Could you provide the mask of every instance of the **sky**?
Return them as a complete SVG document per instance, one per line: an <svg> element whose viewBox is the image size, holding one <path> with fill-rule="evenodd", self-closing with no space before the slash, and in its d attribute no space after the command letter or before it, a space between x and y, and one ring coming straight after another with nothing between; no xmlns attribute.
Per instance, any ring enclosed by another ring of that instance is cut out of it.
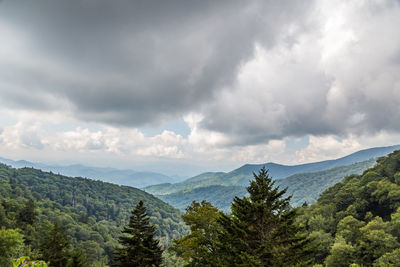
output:
<svg viewBox="0 0 400 267"><path fill-rule="evenodd" d="M157 171L172 175L190 176L203 171L227 171L246 163L276 162L286 164L297 164L341 157L364 148L400 144L400 1L388 0L365 1L355 0L285 1L218 1L170 0L166 1L90 0L55 1L51 0L1 0L0 5L0 157L56 164L82 163L87 165Z"/></svg>

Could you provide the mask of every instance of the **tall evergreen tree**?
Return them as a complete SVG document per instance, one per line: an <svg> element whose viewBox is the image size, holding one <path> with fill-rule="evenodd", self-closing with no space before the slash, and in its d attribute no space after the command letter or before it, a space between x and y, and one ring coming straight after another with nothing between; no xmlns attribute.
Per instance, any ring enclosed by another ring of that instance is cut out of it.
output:
<svg viewBox="0 0 400 267"><path fill-rule="evenodd" d="M33 224L35 223L37 214L35 210L35 204L33 199L29 199L29 201L27 201L24 208L19 212L18 219L19 223L32 225Z"/></svg>
<svg viewBox="0 0 400 267"><path fill-rule="evenodd" d="M68 248L69 244L69 241L66 234L62 230L59 224L58 218L57 218L52 228L48 234L45 238L41 250L44 259L48 262L50 267L65 267L69 258L69 252Z"/></svg>
<svg viewBox="0 0 400 267"><path fill-rule="evenodd" d="M119 238L119 242L123 247L116 247L116 252L115 259L117 263L113 266L121 266L128 267L141 266L145 267L149 266L160 266L162 262L162 251L159 245L159 241L154 238L155 234L155 227L151 225L142 201L140 201L134 210L131 211L132 214L128 226L122 231L123 235Z"/></svg>
<svg viewBox="0 0 400 267"><path fill-rule="evenodd" d="M247 189L250 196L242 198L235 197L232 206L232 216L224 215L219 218L220 223L224 229L220 238L221 250L220 265L227 266L296 266L309 265L312 260L308 258L313 248L310 241L305 235L300 233L300 230L295 222L296 216L296 210L290 208L289 201L291 197L284 197L286 190L279 190L279 187L274 187L274 181L269 177L266 169L262 168L258 175L254 174L255 180L251 181L250 185Z"/></svg>

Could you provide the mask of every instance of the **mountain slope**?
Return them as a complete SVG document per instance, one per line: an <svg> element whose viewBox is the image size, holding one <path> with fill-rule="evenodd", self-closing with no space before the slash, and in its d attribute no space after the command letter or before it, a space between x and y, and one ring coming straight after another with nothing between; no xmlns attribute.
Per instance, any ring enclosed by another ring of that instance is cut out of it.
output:
<svg viewBox="0 0 400 267"><path fill-rule="evenodd" d="M241 186L228 186L212 185L212 186L196 188L191 190L181 191L166 195L162 195L156 196L164 201L181 210L185 210L186 207L190 205L194 201L201 202L202 200L206 200L216 207L223 211L228 212L230 211L230 205L232 201L235 196L241 197L247 194L246 188Z"/></svg>
<svg viewBox="0 0 400 267"><path fill-rule="evenodd" d="M133 170L122 170L111 168L107 168L93 167L77 164L66 166L55 166L38 163L34 163L23 160L15 161L4 158L0 158L0 162L11 166L17 168L31 167L45 171L50 171L54 173L58 173L63 175L75 177L86 177L92 179L98 179L107 182L123 185L132 186L138 188L142 188L147 186L156 184L178 182L179 180L159 173L151 172L141 172Z"/></svg>
<svg viewBox="0 0 400 267"><path fill-rule="evenodd" d="M287 188L287 195L292 195L291 205L296 206L301 206L304 202L311 203L315 202L321 193L326 189L336 183L341 181L346 176L352 174L360 174L365 170L373 166L375 162L374 158L369 160L345 166L337 167L327 170L311 173L296 174L283 179L277 180L274 183L282 188ZM230 186L212 185L210 186L199 187L192 189L185 190L163 195L156 195L161 199L175 207L184 210L194 200L199 201L206 200L223 211L229 211L232 201L235 196L242 197L247 194L246 187L242 186Z"/></svg>
<svg viewBox="0 0 400 267"><path fill-rule="evenodd" d="M206 172L208 173L203 173L201 174L188 179L182 182L173 184L169 183L159 184L150 186L143 188L145 191L155 195L163 195L190 189L192 188L196 188L200 185L202 185L207 186L206 181L209 181L215 178L225 174L224 172Z"/></svg>
<svg viewBox="0 0 400 267"><path fill-rule="evenodd" d="M264 165L269 171L269 173L273 179L281 179L299 173L305 173L316 172L347 165L387 155L397 149L400 149L400 145L384 147L379 147L362 150L338 159L291 166L273 163L259 164L246 164L239 168L227 173L208 173L197 176L175 184L169 184L149 186L144 188L145 191L156 195L168 194L188 189L213 185L236 186L247 186L249 181L253 176L253 172L257 173Z"/></svg>
<svg viewBox="0 0 400 267"><path fill-rule="evenodd" d="M348 266L355 264L359 266L399 266L400 246L400 154L400 150L380 159L377 165L367 170L361 175L351 175L323 192L317 202L300 210L302 214L299 221L306 230L308 235L312 236L319 245L314 255L317 263L326 266Z"/></svg>
<svg viewBox="0 0 400 267"><path fill-rule="evenodd" d="M305 173L322 171L336 167L348 165L359 162L387 155L397 149L400 149L400 145L397 146L381 147L367 149L356 152L344 157L337 159L305 164L289 166L287 165L282 165L274 163L258 164L247 164L225 175L214 178L214 183L226 185L242 185L247 186L249 178L247 177L252 177L252 173L256 172L264 166L269 170L269 174L275 179L281 179L297 173Z"/></svg>
<svg viewBox="0 0 400 267"><path fill-rule="evenodd" d="M283 188L287 188L287 194L292 195L291 204L294 206L301 206L304 202L311 203L316 201L322 192L331 186L339 182L346 176L353 174L360 174L367 169L371 167L376 163L375 159L371 159L369 160L345 166L337 167L331 169L318 172L296 174L283 179L277 180L275 184Z"/></svg>
<svg viewBox="0 0 400 267"><path fill-rule="evenodd" d="M0 164L0 217L5 217L1 214L2 210L8 219L4 226L11 228L20 227L17 223L19 217L17 211L27 203L34 201L37 207L38 216L38 223L46 225L46 221L54 222L57 216L61 225L70 237L73 245L84 247L89 246L97 251L100 256L107 255L110 259L112 255L112 248L116 245L118 237L121 233L121 229L129 219L131 211L141 199L145 202L151 222L157 227L157 235L164 246L169 244L172 239L186 233L187 229L180 217L181 213L170 205L143 191L132 187L118 185L82 178L73 178L29 168L16 169ZM0 219L0 224L5 220Z"/></svg>

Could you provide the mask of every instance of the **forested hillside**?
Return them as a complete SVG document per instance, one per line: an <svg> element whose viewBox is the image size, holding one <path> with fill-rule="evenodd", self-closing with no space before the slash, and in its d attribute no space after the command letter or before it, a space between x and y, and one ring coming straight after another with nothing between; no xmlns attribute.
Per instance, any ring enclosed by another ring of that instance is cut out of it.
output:
<svg viewBox="0 0 400 267"><path fill-rule="evenodd" d="M379 159L377 165L367 170L361 175L351 175L346 177L343 182L338 183L331 187L323 193L315 204L302 208L299 223L307 229L307 233L321 244L314 255L317 262L329 266L348 266L353 263L363 266L399 266L400 258L400 151L396 151L388 156Z"/></svg>
<svg viewBox="0 0 400 267"><path fill-rule="evenodd" d="M291 204L296 207L302 205L304 202L309 203L314 203L318 198L322 192L331 186L341 181L346 176L353 174L360 174L367 169L371 167L376 163L376 159L371 159L369 160L345 166L337 167L331 169L318 172L296 174L283 179L277 180L275 184L283 188L287 188L287 195L292 195Z"/></svg>
<svg viewBox="0 0 400 267"><path fill-rule="evenodd" d="M335 267L386 266L400 266L400 150L387 156L379 159L377 165L367 170L361 175L353 174L323 192L317 203L297 209L290 208L289 201L290 197L285 197L285 189L281 192L264 168L256 175L247 188L249 195L242 198L236 197L231 207L233 214L225 214L206 201L191 203L183 217L186 223L190 225L192 232L184 237L176 240L170 251L181 257L186 266L319 266Z"/></svg>
<svg viewBox="0 0 400 267"><path fill-rule="evenodd" d="M110 262L123 226L129 220L129 212L140 200L144 200L152 223L156 226L158 235L165 248L175 238L174 244L164 256L168 267L180 264L190 266L191 262L205 264L200 266L214 266L218 264L243 264L251 260L251 266L263 266L264 261L272 264L287 262L308 266L312 262L326 266L349 266L354 263L360 266L397 266L400 256L400 150L380 159L374 167L368 169L362 174L353 174L324 191L316 203L296 209L290 207L288 194L276 187L278 182L271 179L265 169L261 170L247 189L248 198L234 197L231 213L224 214L207 202L193 203L186 209L184 220L192 229L190 235L180 218L181 213L162 201L138 189L79 178L71 178L30 168L14 169L0 164L0 243L11 244L7 246L0 246L0 264L7 265L10 256L27 255L34 259L46 259L52 255L48 245L56 233L61 243L67 244L70 259L86 263L76 266L106 266ZM373 160L316 173L311 177L299 177L309 181L303 186L313 190L312 185L329 176L335 179L345 173L364 168L373 164ZM264 225L279 225L275 232L266 231L263 237L258 237L258 231L250 227L254 216L258 229L268 229ZM191 195L215 197L211 191L200 191L207 189L197 188L192 190ZM253 238L260 238L261 244L273 244L273 247L255 245ZM229 187L217 186L215 192L222 192ZM244 194L241 187L236 187L236 195ZM244 249L246 253L239 257L238 253ZM280 208L270 211L275 204ZM259 256L259 251L265 254L265 258ZM274 204L266 204L270 199ZM209 246L211 250L203 250ZM286 181L293 182L293 178Z"/></svg>
<svg viewBox="0 0 400 267"><path fill-rule="evenodd" d="M175 184L167 183L145 187L144 190L155 195L162 195L174 193L184 190L200 187L206 187L212 185L237 186L247 186L252 178L254 172L257 173L264 165L268 170L272 178L276 180L285 178L295 174L317 172L327 170L338 167L350 165L375 158L387 155L397 149L400 149L400 145L397 146L381 147L372 148L359 151L338 159L290 166L273 163L257 164L246 164L239 168L227 173L211 173L213 172L204 173Z"/></svg>
<svg viewBox="0 0 400 267"><path fill-rule="evenodd" d="M101 261L106 262L111 259L114 246L117 244L117 238L121 233L122 226L129 220L130 212L140 200L143 200L148 210L151 222L157 229L157 235L164 247L174 239L187 232L179 211L151 195L135 188L81 178L71 178L30 168L14 169L0 163L0 226L9 229L20 228L25 239L24 251L20 253L36 258L43 254L43 245L44 239L56 220L61 228L66 234L72 248L80 249L87 257L90 264Z"/></svg>
<svg viewBox="0 0 400 267"><path fill-rule="evenodd" d="M375 158L370 160L353 164L346 166L338 167L319 172L311 173L296 174L283 179L276 180L276 184L282 188L287 188L287 195L293 195L290 202L293 207L301 206L304 202L311 203L315 202L322 192L329 187L340 181L346 176L352 174L361 174L362 172L375 164ZM246 188L243 186L234 186L212 185L192 189L188 189L164 195L158 195L156 196L175 207L184 210L194 200L198 201L205 200L209 202L216 207L224 211L229 211L232 201L235 196L242 197L246 195Z"/></svg>
<svg viewBox="0 0 400 267"><path fill-rule="evenodd" d="M196 188L178 192L166 195L162 195L156 196L164 201L179 209L184 210L194 201L201 202L203 199L211 203L216 207L220 209L225 212L230 212L230 206L235 196L241 197L247 194L246 188L242 186L230 186L212 185L212 186Z"/></svg>
<svg viewBox="0 0 400 267"><path fill-rule="evenodd" d="M223 172L206 172L188 179L181 182L172 184L170 183L166 183L149 186L144 188L145 191L155 195L164 195L173 193L185 190L199 187L203 187L211 185L219 185L213 183L213 179L222 175L227 174Z"/></svg>

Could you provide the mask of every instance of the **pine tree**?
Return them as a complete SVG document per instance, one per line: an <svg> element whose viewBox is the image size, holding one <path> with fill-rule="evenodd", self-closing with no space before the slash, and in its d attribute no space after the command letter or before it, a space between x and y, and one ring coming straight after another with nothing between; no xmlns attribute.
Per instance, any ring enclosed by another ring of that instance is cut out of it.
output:
<svg viewBox="0 0 400 267"><path fill-rule="evenodd" d="M28 199L30 200L26 203L24 208L19 212L18 219L19 223L24 224L24 225L27 224L32 225L35 223L37 214L36 215L35 206L34 200L30 199Z"/></svg>
<svg viewBox="0 0 400 267"><path fill-rule="evenodd" d="M224 215L220 217L219 222L223 226L224 230L220 238L221 244L221 255L219 264L227 266L296 266L309 265L312 260L308 256L313 249L311 242L305 235L300 233L300 230L295 223L296 215L296 210L290 208L289 201L291 197L283 197L287 190L279 190L279 187L274 187L274 181L269 177L266 169L262 168L258 175L254 174L255 180L251 181L250 185L247 189L250 196L242 198L235 197L231 208L232 212L231 216Z"/></svg>
<svg viewBox="0 0 400 267"><path fill-rule="evenodd" d="M124 235L119 238L119 242L122 247L117 247L116 252L115 259L117 263L113 266L135 267L133 266L160 266L162 262L162 251L159 245L159 241L154 238L155 234L155 227L151 225L142 201L140 201L134 210L131 211L132 214L128 225L122 232Z"/></svg>
<svg viewBox="0 0 400 267"><path fill-rule="evenodd" d="M52 267L65 267L67 263L69 257L69 253L68 249L69 243L67 236L62 230L59 224L58 218L57 218L52 228L48 234L45 238L41 250L44 259L50 263L49 266Z"/></svg>

